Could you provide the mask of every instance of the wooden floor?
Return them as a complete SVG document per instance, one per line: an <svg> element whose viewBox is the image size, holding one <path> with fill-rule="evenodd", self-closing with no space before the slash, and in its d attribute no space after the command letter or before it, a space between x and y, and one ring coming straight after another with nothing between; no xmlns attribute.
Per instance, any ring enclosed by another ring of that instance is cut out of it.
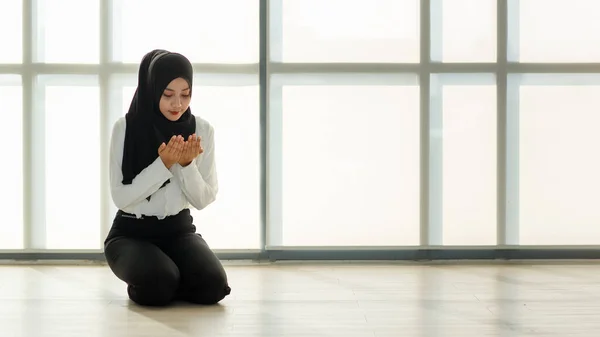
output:
<svg viewBox="0 0 600 337"><path fill-rule="evenodd" d="M0 337L58 337L151 336L155 337L202 336L434 336L468 337L473 336L600 336L600 265L595 263L454 265L368 264L262 264L226 263L233 291L219 306L205 307L179 304L163 309L142 308L127 300L124 285L112 275L106 266L0 266Z"/></svg>

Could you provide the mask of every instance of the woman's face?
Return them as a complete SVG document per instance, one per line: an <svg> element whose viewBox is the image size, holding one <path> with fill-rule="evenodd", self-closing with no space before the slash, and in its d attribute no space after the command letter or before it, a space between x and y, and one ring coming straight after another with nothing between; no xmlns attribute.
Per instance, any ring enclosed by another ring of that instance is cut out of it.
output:
<svg viewBox="0 0 600 337"><path fill-rule="evenodd" d="M162 114L170 121L177 121L188 108L191 100L191 91L187 81L182 78L177 78L170 82L163 92L160 99L159 108Z"/></svg>

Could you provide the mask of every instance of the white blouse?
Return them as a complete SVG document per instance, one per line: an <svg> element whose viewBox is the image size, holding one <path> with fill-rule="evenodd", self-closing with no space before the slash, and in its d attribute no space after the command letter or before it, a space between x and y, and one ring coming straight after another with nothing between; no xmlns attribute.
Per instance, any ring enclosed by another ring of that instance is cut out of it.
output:
<svg viewBox="0 0 600 337"><path fill-rule="evenodd" d="M201 143L204 152L197 157L190 165L183 167L179 164L175 164L168 170L157 153L157 159L137 175L129 186L122 184L123 177L121 168L126 127L126 120L123 116L114 124L112 134L110 148L110 184L112 200L118 209L128 213L135 214L139 219L142 215L155 216L161 219L178 213L190 205L199 210L205 208L215 200L218 190L218 185L215 161L214 128L205 120L196 116L196 135L201 136ZM164 187L160 188L168 178L172 181ZM148 202L147 196L152 196Z"/></svg>

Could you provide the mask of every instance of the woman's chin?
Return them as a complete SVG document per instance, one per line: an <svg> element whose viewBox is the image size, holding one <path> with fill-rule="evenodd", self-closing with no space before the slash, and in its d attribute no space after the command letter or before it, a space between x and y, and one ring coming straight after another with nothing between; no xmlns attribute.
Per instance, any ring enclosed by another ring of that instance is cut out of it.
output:
<svg viewBox="0 0 600 337"><path fill-rule="evenodd" d="M164 116L170 121L176 121L180 119L182 115L181 113L175 114L173 114L169 112L167 113L163 113Z"/></svg>

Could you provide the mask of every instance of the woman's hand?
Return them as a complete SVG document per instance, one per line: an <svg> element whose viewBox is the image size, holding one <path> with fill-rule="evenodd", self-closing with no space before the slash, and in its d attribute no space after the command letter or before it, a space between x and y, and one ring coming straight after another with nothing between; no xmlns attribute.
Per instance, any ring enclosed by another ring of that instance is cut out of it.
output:
<svg viewBox="0 0 600 337"><path fill-rule="evenodd" d="M189 165L196 157L203 153L203 149L201 145L201 137L194 134L190 135L188 141L184 144L181 156L179 160L179 164L185 167Z"/></svg>
<svg viewBox="0 0 600 337"><path fill-rule="evenodd" d="M183 152L184 145L184 141L182 136L173 136L168 144L162 143L158 149L158 153L165 166L170 170L171 166L179 161Z"/></svg>

